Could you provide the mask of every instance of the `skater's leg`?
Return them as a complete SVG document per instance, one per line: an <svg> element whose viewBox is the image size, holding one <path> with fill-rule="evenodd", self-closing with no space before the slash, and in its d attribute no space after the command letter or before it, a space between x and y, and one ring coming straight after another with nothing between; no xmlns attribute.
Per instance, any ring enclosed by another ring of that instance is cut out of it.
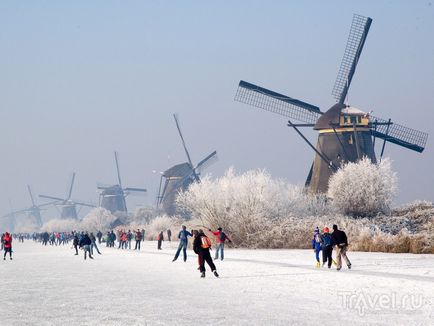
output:
<svg viewBox="0 0 434 326"><path fill-rule="evenodd" d="M340 270L342 266L342 262L341 253L342 248L341 248L338 246L336 246L336 256L337 270Z"/></svg>
<svg viewBox="0 0 434 326"><path fill-rule="evenodd" d="M182 242L180 242L178 248L174 257L172 261L176 261L179 256L180 252L182 248Z"/></svg>
<svg viewBox="0 0 434 326"><path fill-rule="evenodd" d="M216 269L216 268L215 264L214 264L210 254L209 251L205 251L205 253L203 257L205 261L206 261L209 266L212 272L213 270L213 273Z"/></svg>
<svg viewBox="0 0 434 326"><path fill-rule="evenodd" d="M346 254L347 250L347 247L346 246L342 248L341 253L341 254L347 265L349 268L351 265L351 263Z"/></svg>
<svg viewBox="0 0 434 326"><path fill-rule="evenodd" d="M183 253L184 263L187 259L187 244L185 243L183 243Z"/></svg>
<svg viewBox="0 0 434 326"><path fill-rule="evenodd" d="M220 244L221 252L221 260L225 259L224 258L224 243L222 243Z"/></svg>

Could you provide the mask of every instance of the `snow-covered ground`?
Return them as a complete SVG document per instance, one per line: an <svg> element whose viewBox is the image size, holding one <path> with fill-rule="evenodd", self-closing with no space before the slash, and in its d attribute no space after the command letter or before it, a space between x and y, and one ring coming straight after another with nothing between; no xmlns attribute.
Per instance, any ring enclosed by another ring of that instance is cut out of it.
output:
<svg viewBox="0 0 434 326"><path fill-rule="evenodd" d="M395 254L348 252L353 264L353 270L344 269L339 272L325 268L318 269L314 267L314 254L307 250L226 250L226 260L215 262L221 277L217 279L209 272L204 280L199 278L196 255L190 250L188 261L171 263L177 244L164 242L162 251L156 251L156 242L145 242L142 252L102 248L102 255L95 255L95 259L84 261L82 256L75 256L69 246L55 247L45 247L27 240L24 244L14 243L14 261L7 260L0 263L0 325L258 325L434 325L434 255Z"/></svg>

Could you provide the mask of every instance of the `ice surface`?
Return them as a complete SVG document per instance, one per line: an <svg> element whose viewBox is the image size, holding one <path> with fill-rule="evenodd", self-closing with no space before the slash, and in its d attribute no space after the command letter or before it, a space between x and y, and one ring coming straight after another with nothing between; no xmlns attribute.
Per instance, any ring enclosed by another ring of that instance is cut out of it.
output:
<svg viewBox="0 0 434 326"><path fill-rule="evenodd" d="M69 245L58 247L45 247L27 240L24 244L14 242L14 260L1 261L0 304L0 325L258 325L296 325L331 324L352 326L357 325L434 325L434 255L395 254L348 252L353 264L352 270L344 268L339 272L325 268L318 269L314 267L314 253L309 250L252 250L230 249L225 251L226 257L224 261L215 261L221 277L217 279L208 271L206 279L200 279L197 269L197 258L192 251L188 252L189 257L186 263L181 260L171 263L177 243L163 242L163 250L157 251L155 242L145 242L141 251L109 249L102 245L102 255L96 255L94 260L84 260L82 256L75 256Z"/></svg>

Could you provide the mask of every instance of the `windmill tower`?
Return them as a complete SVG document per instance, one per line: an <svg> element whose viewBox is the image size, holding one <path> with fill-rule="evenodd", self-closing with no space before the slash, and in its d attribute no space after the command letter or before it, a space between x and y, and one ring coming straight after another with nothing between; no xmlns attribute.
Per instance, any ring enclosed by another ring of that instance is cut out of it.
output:
<svg viewBox="0 0 434 326"><path fill-rule="evenodd" d="M114 153L118 180L118 184L108 186L98 185L97 188L100 192L100 206L108 210L112 213L116 213L115 212L126 215L128 212L125 198L132 192L146 192L147 190L143 188L137 188L129 187L123 188L121 178L117 152L115 151Z"/></svg>
<svg viewBox="0 0 434 326"><path fill-rule="evenodd" d="M315 193L325 193L328 188L328 182L331 175L343 164L347 162L355 162L364 157L370 158L372 162L376 162L375 147L376 138L382 139L383 143L380 156L380 160L383 155L386 141L417 152L423 152L429 134L394 123L389 119L378 118L346 104L345 100L372 22L372 18L354 15L344 55L332 93L337 101L328 111L322 112L319 107L275 92L241 80L234 100L303 122L299 124L295 124L288 119L288 126L292 127L303 139L316 154L305 184ZM299 127L311 127L319 133L316 147L300 132Z"/></svg>
<svg viewBox="0 0 434 326"><path fill-rule="evenodd" d="M72 193L75 179L75 171L72 176L71 183L66 198L57 197L46 195L39 195L40 198L50 199L55 200L54 205L58 210L59 208L60 214L62 219L77 219L78 216L77 211L77 206L94 207L96 206L87 203L79 202L71 200Z"/></svg>
<svg viewBox="0 0 434 326"><path fill-rule="evenodd" d="M159 194L157 198L157 208L161 205L165 213L169 215L175 215L177 212L175 203L176 197L179 192L187 189L189 185L195 182L200 182L200 174L202 170L211 164L214 163L217 158L217 152L215 151L210 154L202 160L195 166L193 164L182 134L178 118L176 114L173 114L174 118L179 135L188 161L184 163L178 164L168 169L162 173L160 180ZM164 180L164 187L163 184L163 178Z"/></svg>

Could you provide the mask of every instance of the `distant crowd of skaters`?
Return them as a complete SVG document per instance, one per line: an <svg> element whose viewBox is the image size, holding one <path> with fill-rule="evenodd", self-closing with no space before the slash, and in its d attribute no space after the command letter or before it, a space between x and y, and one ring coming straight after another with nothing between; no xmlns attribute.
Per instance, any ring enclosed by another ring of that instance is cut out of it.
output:
<svg viewBox="0 0 434 326"><path fill-rule="evenodd" d="M18 238L19 242L24 242L24 239L31 239L44 245L59 246L68 244L72 241L72 247L75 251L75 255L79 255L79 249L83 249L84 259L93 259L94 251L101 255L98 244L106 243L106 247L114 248L116 240L118 243L118 249L132 249L131 243L134 239L134 250L141 250L141 243L145 238L145 229L133 231L120 229L115 233L113 230L104 235L100 230L95 234L92 232L48 232L28 234L26 233L15 234L14 237ZM339 271L342 267L342 259L346 262L348 268L351 269L351 263L346 254L348 245L347 237L344 231L338 229L337 225L333 225L333 231L331 234L328 227L323 228L322 234L317 226L314 232L312 243L312 248L315 252L316 264L318 268L326 264L329 269L334 263ZM183 252L183 261L187 262L187 251L189 238L193 238L193 250L198 256L198 266L202 279L206 274L205 262L207 263L213 274L217 277L219 277L214 263L210 253L212 242L202 229L188 231L184 224L178 234L179 244L172 262L176 261ZM223 260L225 243L232 241L220 226L216 231L208 230L215 237L216 245L214 260L219 259ZM6 231L1 237L1 250L4 250L4 261L9 253L10 260L12 260L12 242L13 236ZM161 251L162 243L164 240L164 230L157 235L157 249ZM172 232L169 228L166 232L168 240L171 242ZM332 256L333 248L336 248L336 261L333 260ZM322 252L322 264L321 261L320 252Z"/></svg>

